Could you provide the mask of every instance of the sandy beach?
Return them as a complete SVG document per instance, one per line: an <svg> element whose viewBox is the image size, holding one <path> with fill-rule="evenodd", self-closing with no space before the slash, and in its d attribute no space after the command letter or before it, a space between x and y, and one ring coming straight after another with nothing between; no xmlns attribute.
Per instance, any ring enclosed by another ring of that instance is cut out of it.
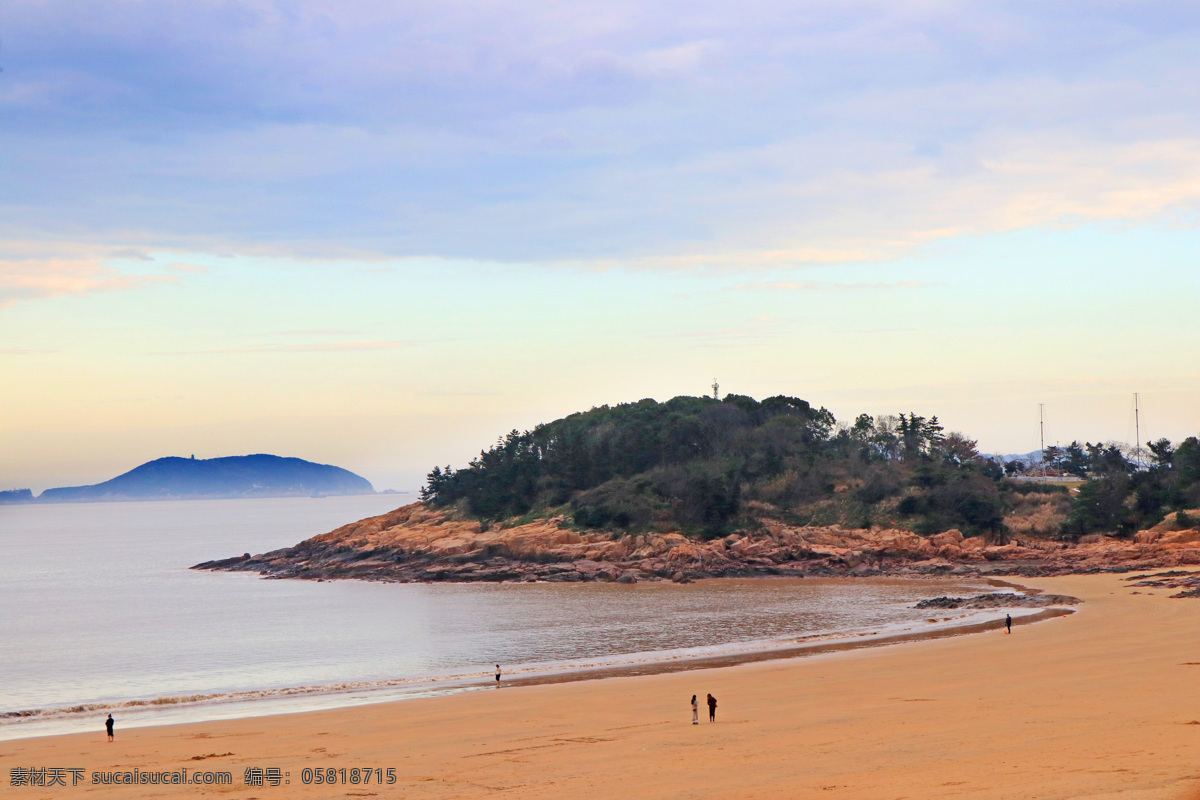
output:
<svg viewBox="0 0 1200 800"><path fill-rule="evenodd" d="M1200 798L1200 607L1195 600L1167 598L1168 590L1131 587L1121 574L1023 580L1028 586L1084 599L1076 614L1002 631L678 673L483 690L442 697L312 713L126 730L108 744L98 717L96 733L0 742L6 796L35 798L86 797L351 797L468 798L504 795L523 798L616 797L756 798L795 797L892 798ZM230 786L91 785L92 772L173 771L230 771ZM82 769L81 784L42 788L11 785L12 770L21 768ZM690 724L689 698L709 693L719 698L716 723ZM286 785L245 786L246 768L278 769ZM304 785L304 769L346 769L335 785ZM368 784L349 782L353 768L379 770ZM378 786L374 777L393 768L395 784Z"/></svg>

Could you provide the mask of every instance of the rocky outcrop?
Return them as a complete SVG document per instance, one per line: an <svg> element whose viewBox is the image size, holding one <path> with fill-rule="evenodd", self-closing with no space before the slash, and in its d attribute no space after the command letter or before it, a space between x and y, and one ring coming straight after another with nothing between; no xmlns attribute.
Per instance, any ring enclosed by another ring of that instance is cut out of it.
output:
<svg viewBox="0 0 1200 800"><path fill-rule="evenodd" d="M1132 576L1126 579L1135 587L1145 587L1179 589L1180 591L1169 596L1176 598L1200 598L1200 571L1172 570L1153 574Z"/></svg>
<svg viewBox="0 0 1200 800"><path fill-rule="evenodd" d="M195 565L195 569L254 571L271 578L354 579L389 581L585 581L690 580L701 577L779 575L807 576L940 574L1029 576L1108 571L1120 572L1200 564L1200 531L1169 531L1148 542L1099 538L1087 544L1074 545L1025 538L1000 546L951 530L927 538L905 530L791 526L775 519L762 519L759 530L706 541L694 540L678 532L633 534L576 530L561 518L538 519L521 525L484 527L477 521L454 519L444 512L416 503L381 516L365 519L284 549L253 556L249 554Z"/></svg>
<svg viewBox="0 0 1200 800"><path fill-rule="evenodd" d="M1029 608L1043 608L1052 606L1073 605L1083 602L1077 598L1063 595L1034 593L1028 594L1004 593L994 593L974 596L970 598L940 597L919 601L913 608L920 609L965 609L1010 608L1022 607Z"/></svg>

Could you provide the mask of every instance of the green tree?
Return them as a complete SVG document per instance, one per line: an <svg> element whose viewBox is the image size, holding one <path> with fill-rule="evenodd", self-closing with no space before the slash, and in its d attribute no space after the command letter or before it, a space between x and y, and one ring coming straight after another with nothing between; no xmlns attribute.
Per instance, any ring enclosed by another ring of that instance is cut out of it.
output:
<svg viewBox="0 0 1200 800"><path fill-rule="evenodd" d="M1119 471L1105 473L1088 481L1082 486L1063 528L1065 533L1075 537L1094 532L1130 534L1136 527L1124 504L1130 493L1130 480L1128 474Z"/></svg>
<svg viewBox="0 0 1200 800"><path fill-rule="evenodd" d="M1090 458L1078 441L1073 441L1065 448L1062 467L1065 472L1082 477L1087 475L1090 470Z"/></svg>

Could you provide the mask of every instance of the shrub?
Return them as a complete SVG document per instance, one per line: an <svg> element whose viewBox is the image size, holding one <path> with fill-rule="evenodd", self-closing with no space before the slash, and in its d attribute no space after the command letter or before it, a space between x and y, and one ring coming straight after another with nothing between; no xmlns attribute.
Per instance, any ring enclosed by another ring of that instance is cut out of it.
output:
<svg viewBox="0 0 1200 800"><path fill-rule="evenodd" d="M648 494L648 486L645 480L614 479L596 488L579 494L571 503L573 521L577 524L589 528L600 528L615 527L627 530L644 530L650 526L655 508L655 499Z"/></svg>

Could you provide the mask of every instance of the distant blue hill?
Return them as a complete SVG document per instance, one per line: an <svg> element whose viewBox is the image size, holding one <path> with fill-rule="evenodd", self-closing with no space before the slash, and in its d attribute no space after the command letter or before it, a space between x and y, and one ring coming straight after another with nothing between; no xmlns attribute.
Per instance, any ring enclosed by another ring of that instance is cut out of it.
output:
<svg viewBox="0 0 1200 800"><path fill-rule="evenodd" d="M168 457L148 462L106 482L87 486L46 489L36 500L45 503L216 498L347 495L373 494L373 486L364 478L339 467L314 463L301 459L259 454L208 459Z"/></svg>
<svg viewBox="0 0 1200 800"><path fill-rule="evenodd" d="M34 497L30 489L17 489L0 491L0 504L12 504L29 503L34 502Z"/></svg>

